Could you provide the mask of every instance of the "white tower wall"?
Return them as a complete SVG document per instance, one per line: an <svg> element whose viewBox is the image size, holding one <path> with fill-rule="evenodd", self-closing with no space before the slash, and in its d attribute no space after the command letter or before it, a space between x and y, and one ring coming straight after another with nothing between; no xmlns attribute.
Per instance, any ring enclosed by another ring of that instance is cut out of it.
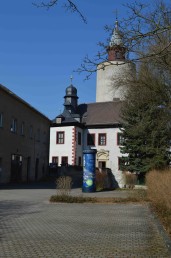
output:
<svg viewBox="0 0 171 258"><path fill-rule="evenodd" d="M96 94L96 102L100 102L113 101L114 98L118 98L122 100L123 100L130 81L135 77L136 72L134 63L126 63L122 61L111 61L109 62L105 62L101 64L98 65L97 70ZM99 69L104 66L106 67L103 69Z"/></svg>

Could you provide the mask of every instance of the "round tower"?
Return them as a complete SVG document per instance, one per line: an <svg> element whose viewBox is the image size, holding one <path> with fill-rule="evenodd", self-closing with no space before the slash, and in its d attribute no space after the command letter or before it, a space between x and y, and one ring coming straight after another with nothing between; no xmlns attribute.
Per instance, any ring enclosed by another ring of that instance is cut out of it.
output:
<svg viewBox="0 0 171 258"><path fill-rule="evenodd" d="M108 61L99 64L97 68L97 72L96 93L96 102L100 102L113 101L114 99L118 99L123 100L128 86L128 81L135 77L135 64L130 62L126 58L127 49L124 45L123 40L123 35L119 29L118 22L116 19L115 26L110 41L109 45L107 48L108 57Z"/></svg>

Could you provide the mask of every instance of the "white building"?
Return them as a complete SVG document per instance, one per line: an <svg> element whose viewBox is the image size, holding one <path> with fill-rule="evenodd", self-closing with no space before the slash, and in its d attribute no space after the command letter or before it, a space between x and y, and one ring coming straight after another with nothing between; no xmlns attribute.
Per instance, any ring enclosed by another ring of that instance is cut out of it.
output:
<svg viewBox="0 0 171 258"><path fill-rule="evenodd" d="M50 130L50 151L49 162L51 163L75 165L82 165L83 155L83 150L92 149L97 149L96 160L96 167L103 168L110 168L116 180L121 187L124 183L123 182L122 171L120 171L120 159L121 155L119 146L122 144L121 125L121 108L127 88L127 81L131 76L135 76L135 65L127 61L125 57L126 49L123 44L121 34L118 28L118 24L117 21L114 29L108 49L108 61L98 65L105 68L97 71L96 102L88 104L82 104L78 105L77 89L72 84L66 88L66 94L64 97L64 111L53 120L53 124Z"/></svg>

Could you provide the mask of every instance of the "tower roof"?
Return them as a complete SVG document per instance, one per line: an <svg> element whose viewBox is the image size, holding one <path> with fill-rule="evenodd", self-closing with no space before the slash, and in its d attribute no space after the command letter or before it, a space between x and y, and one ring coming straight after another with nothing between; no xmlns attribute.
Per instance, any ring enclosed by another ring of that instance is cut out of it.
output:
<svg viewBox="0 0 171 258"><path fill-rule="evenodd" d="M76 97L77 97L77 90L72 84L66 88L66 96L68 96L71 97L69 96Z"/></svg>
<svg viewBox="0 0 171 258"><path fill-rule="evenodd" d="M122 46L124 45L123 40L123 36L120 30L119 29L118 19L117 21L116 19L115 24L115 29L114 27L113 31L110 41L109 45L110 47L117 46Z"/></svg>

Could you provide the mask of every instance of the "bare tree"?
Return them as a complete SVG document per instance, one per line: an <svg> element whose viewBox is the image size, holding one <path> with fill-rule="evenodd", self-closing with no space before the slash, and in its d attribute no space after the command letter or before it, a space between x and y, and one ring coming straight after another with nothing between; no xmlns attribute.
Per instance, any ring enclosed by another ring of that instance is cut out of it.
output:
<svg viewBox="0 0 171 258"><path fill-rule="evenodd" d="M170 66L171 54L171 7L166 4L164 0L160 2L158 2L150 8L150 4L146 5L141 3L127 4L126 7L129 13L128 18L123 19L119 24L120 31L122 32L123 42L127 49L127 53L129 53L129 58L127 58L126 62L149 62L149 60L168 67ZM114 63L109 61L107 54L107 48L109 45L109 37L104 44L103 42L98 43L100 49L96 55L92 59L87 55L84 60L80 67L77 71L80 73L85 72L86 74L86 80L91 76L91 74L97 71L97 69L105 69L105 66L112 65L117 65ZM113 26L105 26L105 30L112 35ZM101 62L101 66L97 65ZM122 64L116 64L118 65L122 65Z"/></svg>
<svg viewBox="0 0 171 258"><path fill-rule="evenodd" d="M84 23L87 23L86 17L83 14L74 2L75 1L67 0L62 0L63 4L64 2L64 7L65 9L70 11L74 13L77 13L81 18ZM37 3L39 2L33 2L33 5L37 7L47 8L45 9L49 10L51 8L56 6L59 2L59 0L47 0L49 1L44 1Z"/></svg>

